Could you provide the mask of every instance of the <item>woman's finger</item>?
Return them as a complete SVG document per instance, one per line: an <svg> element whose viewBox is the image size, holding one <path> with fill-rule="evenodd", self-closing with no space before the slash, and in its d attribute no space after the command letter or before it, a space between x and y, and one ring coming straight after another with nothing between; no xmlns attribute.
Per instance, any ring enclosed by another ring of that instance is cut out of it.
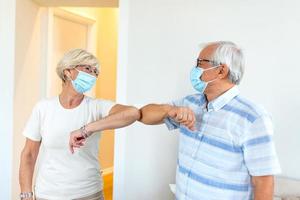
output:
<svg viewBox="0 0 300 200"><path fill-rule="evenodd" d="M71 153L72 153L73 155L74 151L72 143L69 143L69 148Z"/></svg>

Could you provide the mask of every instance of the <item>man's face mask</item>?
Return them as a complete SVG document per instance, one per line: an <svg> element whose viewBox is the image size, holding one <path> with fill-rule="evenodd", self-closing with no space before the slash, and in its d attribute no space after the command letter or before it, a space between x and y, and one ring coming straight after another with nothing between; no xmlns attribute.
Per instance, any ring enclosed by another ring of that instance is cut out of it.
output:
<svg viewBox="0 0 300 200"><path fill-rule="evenodd" d="M219 66L216 66L205 69L202 68L197 66L192 68L190 75L190 80L192 85L194 89L201 93L203 93L205 90L208 84L218 79L218 78L212 80L207 82L201 80L201 78L200 78L204 71L207 71L218 67L221 65L217 65Z"/></svg>

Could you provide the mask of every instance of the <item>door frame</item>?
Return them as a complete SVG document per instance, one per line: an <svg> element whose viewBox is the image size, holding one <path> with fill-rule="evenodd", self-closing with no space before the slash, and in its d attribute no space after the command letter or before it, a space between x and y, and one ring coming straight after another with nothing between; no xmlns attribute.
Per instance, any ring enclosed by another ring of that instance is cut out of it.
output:
<svg viewBox="0 0 300 200"><path fill-rule="evenodd" d="M128 37L129 29L128 31L129 25L129 0L119 0L119 14L118 45L117 68L117 74L116 97L116 102L124 104L128 104L127 101L127 76L126 76L128 69ZM121 129L116 129L115 132L114 157L114 167L113 190L113 200L119 200L124 199L125 191L124 184L125 186L125 171L124 164L126 160L125 155L126 157L126 143L127 131L125 127Z"/></svg>
<svg viewBox="0 0 300 200"><path fill-rule="evenodd" d="M14 128L14 104L15 70L15 33L16 29L15 25L16 19L16 0L12 0L10 1L0 1L0 18L2 19L0 23L0 31L1 29L0 40L1 45L0 54L0 66L2 66L0 76L0 86L1 94L0 113L1 129L2 135L1 135L0 158L1 167L0 174L1 179L0 180L1 190L0 195L0 199L12 199L13 160L13 156L14 148L13 150Z"/></svg>

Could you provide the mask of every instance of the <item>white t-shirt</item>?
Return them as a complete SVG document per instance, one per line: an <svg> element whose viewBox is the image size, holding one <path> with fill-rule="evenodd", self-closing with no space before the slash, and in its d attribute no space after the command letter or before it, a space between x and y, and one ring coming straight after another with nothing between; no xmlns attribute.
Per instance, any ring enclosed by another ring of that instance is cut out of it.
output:
<svg viewBox="0 0 300 200"><path fill-rule="evenodd" d="M69 200L86 196L96 193L102 190L103 186L98 157L98 145L100 134L96 133L87 139L86 144L79 149L76 149L74 154L71 154L69 147L69 136L71 132L78 129L86 124L100 119L108 115L110 110L116 104L110 101L95 99L85 96L80 105L72 109L67 109L63 108L59 101L58 97L42 100L35 106L23 132L23 135L32 140L37 141L41 141L41 148L39 158L39 163L36 181L35 192L37 197L53 200Z"/></svg>

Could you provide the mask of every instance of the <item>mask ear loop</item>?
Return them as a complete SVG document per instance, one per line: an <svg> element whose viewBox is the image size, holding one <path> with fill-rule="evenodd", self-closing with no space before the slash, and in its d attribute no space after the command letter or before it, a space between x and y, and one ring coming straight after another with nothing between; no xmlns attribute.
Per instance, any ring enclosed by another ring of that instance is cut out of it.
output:
<svg viewBox="0 0 300 200"><path fill-rule="evenodd" d="M206 71L217 68L221 66L221 64L220 64L216 66L215 66L205 69L203 69L203 72Z"/></svg>
<svg viewBox="0 0 300 200"><path fill-rule="evenodd" d="M205 71L217 68L221 66L221 64L204 70ZM212 82L213 82L219 78L216 78L212 80L205 82L208 84Z"/></svg>

